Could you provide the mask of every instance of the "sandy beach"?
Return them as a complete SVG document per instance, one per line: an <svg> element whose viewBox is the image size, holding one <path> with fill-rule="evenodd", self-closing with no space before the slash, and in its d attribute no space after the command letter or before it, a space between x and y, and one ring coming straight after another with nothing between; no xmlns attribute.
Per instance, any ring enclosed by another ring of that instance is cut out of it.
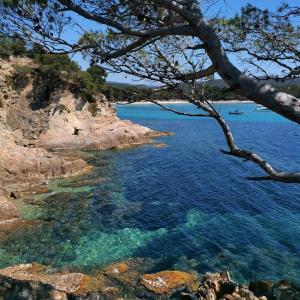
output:
<svg viewBox="0 0 300 300"><path fill-rule="evenodd" d="M253 101L247 100L241 101L243 100L221 100L217 101L209 101L210 103L215 104L245 104L254 103ZM186 104L190 103L188 101L180 100L174 100L166 101L168 100L164 100L160 101L157 101L158 103L166 105L167 104ZM146 105L153 104L153 102L147 101L138 101L131 104L140 105ZM125 105L130 103L123 101L119 102L117 102L113 104L120 105Z"/></svg>

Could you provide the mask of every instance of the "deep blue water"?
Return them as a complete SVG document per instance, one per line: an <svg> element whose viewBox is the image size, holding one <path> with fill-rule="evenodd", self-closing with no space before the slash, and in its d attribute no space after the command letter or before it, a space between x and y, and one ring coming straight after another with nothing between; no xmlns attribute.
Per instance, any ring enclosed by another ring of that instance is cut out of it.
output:
<svg viewBox="0 0 300 300"><path fill-rule="evenodd" d="M104 265L130 257L150 257L158 260L158 269L173 268L187 270L194 269L202 273L209 271L229 270L236 280L246 281L263 278L274 280L285 278L300 283L300 185L263 181L249 181L246 177L265 175L255 164L224 155L218 150L227 148L221 131L213 120L178 116L152 105L132 105L118 107L119 116L158 130L171 131L176 135L158 138L158 142L168 144L163 148L156 148L150 145L123 150L87 153L87 158L95 167L93 173L76 179L56 181L50 186L54 191L48 195L35 198L44 204L26 210L28 217L44 220L43 225L35 226L12 235L0 245L0 266L18 262L36 261L57 266L71 265L87 268ZM246 114L233 116L228 114L228 110L234 110L237 105L221 104L216 106L229 122L238 146L258 152L276 167L292 171L300 170L300 132L298 126L271 112L253 112L253 104L241 104L237 107ZM197 111L191 105L185 104L169 105L183 111Z"/></svg>

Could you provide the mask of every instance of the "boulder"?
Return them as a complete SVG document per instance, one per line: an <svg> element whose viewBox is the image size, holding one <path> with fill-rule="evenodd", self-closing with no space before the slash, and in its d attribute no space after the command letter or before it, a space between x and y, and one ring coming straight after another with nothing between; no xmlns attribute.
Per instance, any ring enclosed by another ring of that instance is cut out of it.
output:
<svg viewBox="0 0 300 300"><path fill-rule="evenodd" d="M96 299L111 300L120 299L120 292L118 288L113 286L106 280L105 276L89 276L81 273L69 272L59 272L49 267L39 264L34 263L30 264L23 264L10 267L0 270L0 299L11 300L39 300L43 299L52 300L92 300Z"/></svg>
<svg viewBox="0 0 300 300"><path fill-rule="evenodd" d="M0 274L3 299L67 299L71 295L75 297L80 297L88 295L88 289L91 279L89 276L81 273L55 273L49 271L46 266L35 264L22 264L0 270Z"/></svg>
<svg viewBox="0 0 300 300"><path fill-rule="evenodd" d="M150 274L146 274L141 277L139 282L141 286L158 297L164 296L165 297L169 297L177 292L185 290L192 286L195 280L191 274L185 272L177 271L163 271L158 273Z"/></svg>

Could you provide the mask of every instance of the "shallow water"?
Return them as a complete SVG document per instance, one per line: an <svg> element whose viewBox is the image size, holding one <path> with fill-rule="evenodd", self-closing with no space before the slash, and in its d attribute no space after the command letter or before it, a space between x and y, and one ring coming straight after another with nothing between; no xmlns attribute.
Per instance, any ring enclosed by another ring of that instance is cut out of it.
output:
<svg viewBox="0 0 300 300"><path fill-rule="evenodd" d="M174 136L158 138L158 142L167 144L166 148L156 148L150 145L119 151L89 152L88 159L95 167L93 173L74 179L53 181L49 188L53 191L46 195L38 195L34 199L43 205L27 207L26 218L43 220L42 224L16 232L0 243L0 266L6 266L14 263L34 261L60 267L70 265L86 270L131 257L150 257L158 260L157 269L175 268L185 270L194 269L202 273L208 271L229 270L236 280L246 281L262 278L274 280L285 278L290 279L300 284L300 185L264 181L249 181L245 177L265 175L254 164L221 154L219 149L227 149L222 134L213 120L177 116L152 105L132 105L118 107L119 116L156 129L174 132ZM238 145L258 152L277 167L295 171L300 169L300 132L298 126L271 112L254 112L252 103L235 105L220 104L216 106L227 119L232 128ZM195 108L187 104L173 104L174 109L194 112ZM228 111L237 107L246 113L242 115L229 115Z"/></svg>

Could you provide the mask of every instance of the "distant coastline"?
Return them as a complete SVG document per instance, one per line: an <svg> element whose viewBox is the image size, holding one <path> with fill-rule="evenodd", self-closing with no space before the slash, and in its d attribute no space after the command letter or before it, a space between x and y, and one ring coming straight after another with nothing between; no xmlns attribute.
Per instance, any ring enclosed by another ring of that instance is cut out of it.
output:
<svg viewBox="0 0 300 300"><path fill-rule="evenodd" d="M210 103L217 104L244 104L255 103L255 102L248 100L221 100L217 101L209 101ZM158 100L157 102L160 104L185 104L189 103L188 101L180 100ZM142 105L146 105L153 104L153 102L147 101L139 101L131 103L133 104ZM128 102L124 101L120 101L113 103L117 105L122 105L129 104Z"/></svg>

